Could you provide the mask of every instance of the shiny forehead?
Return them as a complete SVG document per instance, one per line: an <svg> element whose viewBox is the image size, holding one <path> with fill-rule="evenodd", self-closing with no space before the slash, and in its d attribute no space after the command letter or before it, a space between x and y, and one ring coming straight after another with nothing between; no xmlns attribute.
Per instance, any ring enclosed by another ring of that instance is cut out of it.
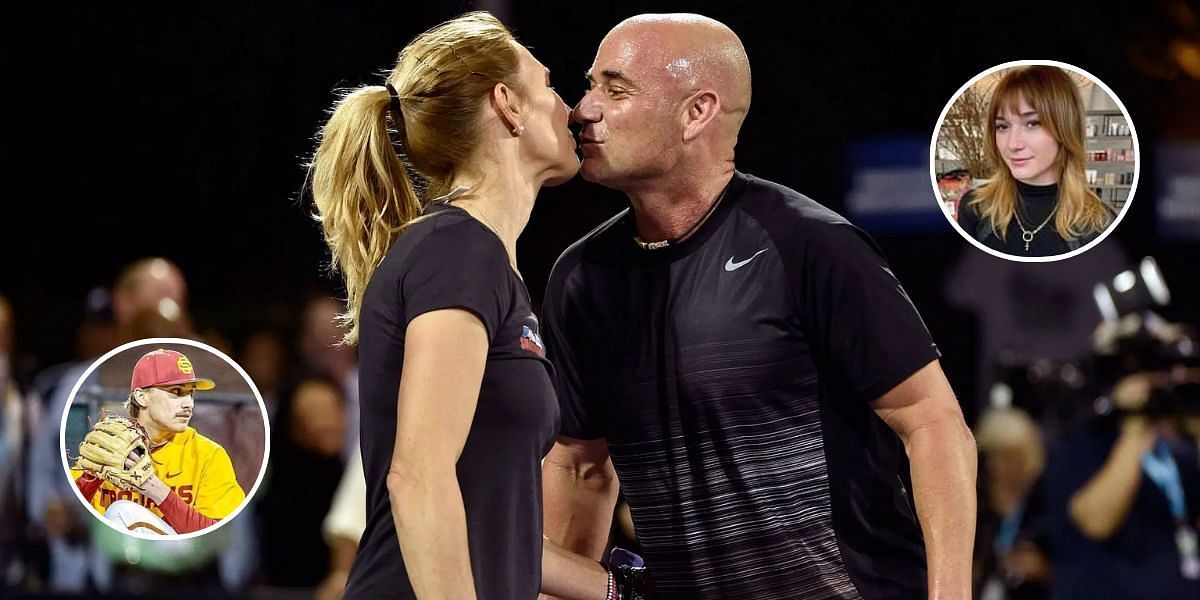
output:
<svg viewBox="0 0 1200 600"><path fill-rule="evenodd" d="M596 69L616 72L633 81L646 77L691 80L697 78L702 67L728 62L728 53L743 52L735 35L721 23L703 16L688 14L648 14L633 17L624 21L612 29L602 42L597 57Z"/></svg>

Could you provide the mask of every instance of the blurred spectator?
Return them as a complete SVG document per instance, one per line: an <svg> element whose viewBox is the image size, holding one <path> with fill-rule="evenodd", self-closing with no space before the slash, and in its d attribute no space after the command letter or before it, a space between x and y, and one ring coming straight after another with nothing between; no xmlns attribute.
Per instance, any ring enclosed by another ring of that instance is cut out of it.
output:
<svg viewBox="0 0 1200 600"><path fill-rule="evenodd" d="M27 402L29 427L31 431L39 431L41 423L49 409L48 404L55 395L56 388L67 379L64 375L70 370L78 367L79 363L87 363L118 345L118 339L111 304L111 296L105 286L95 286L86 294L83 319L76 333L75 346L76 353L73 360L49 366L38 373L30 386L30 397ZM66 381L68 385L73 385L74 381Z"/></svg>
<svg viewBox="0 0 1200 600"><path fill-rule="evenodd" d="M12 375L12 368L15 346L12 309L6 298L0 295L0 485L0 489L11 490L7 483L11 468L24 445L24 408L19 389ZM5 506L4 498L0 498L0 510Z"/></svg>
<svg viewBox="0 0 1200 600"><path fill-rule="evenodd" d="M12 356L15 348L15 336L12 310L11 305L6 298L0 295L0 355L8 356Z"/></svg>
<svg viewBox="0 0 1200 600"><path fill-rule="evenodd" d="M317 588L315 595L316 600L340 600L366 523L366 483L360 451L356 448L351 455L335 494L331 508L324 521L322 531L330 553L329 573Z"/></svg>
<svg viewBox="0 0 1200 600"><path fill-rule="evenodd" d="M221 333L213 329L207 329L202 332L197 332L193 338L214 348L220 352L228 356L233 357L235 353L233 345L228 338Z"/></svg>
<svg viewBox="0 0 1200 600"><path fill-rule="evenodd" d="M1077 598L1200 598L1200 560L1197 556L1196 529L1200 522L1200 464L1196 441L1181 430L1180 413L1160 410L1163 392L1181 384L1200 384L1200 371L1180 365L1155 364L1156 357L1167 355L1159 350L1183 347L1161 336L1179 334L1178 328L1156 326L1153 318L1144 321L1132 314L1108 329L1118 331L1128 322L1134 325L1127 333L1113 334L1135 342L1135 352L1117 354L1123 363L1139 365L1123 370L1108 396L1116 410L1095 419L1067 438L1052 452L1046 478L1050 541L1055 559L1054 598L1069 600ZM1103 326L1097 336L1097 347L1120 345L1101 341ZM1147 343L1154 340L1164 341L1162 345ZM1194 347L1187 352L1194 358Z"/></svg>
<svg viewBox="0 0 1200 600"><path fill-rule="evenodd" d="M11 306L4 297L0 295L0 518L6 523L18 522L16 491L24 486L20 481L20 464L24 447L25 415L23 400L11 370L15 347L13 328L13 315ZM15 555L19 530L11 527L0 528L0 588L6 584L4 574L8 573L8 567Z"/></svg>
<svg viewBox="0 0 1200 600"><path fill-rule="evenodd" d="M90 516L74 496L70 482L63 472L59 438L60 418L66 408L70 393L87 368L92 356L83 361L59 369L58 382L48 387L44 416L33 432L28 461L28 486L26 492L26 512L35 538L43 541L48 558L44 572L35 575L49 590L61 592L79 592L88 589L89 585L104 588L111 584L111 566L93 549L89 548L86 526ZM118 343L136 340L145 333L171 332L182 335L191 329L186 311L186 284L180 269L164 258L146 258L127 266L118 276L113 286L112 311Z"/></svg>
<svg viewBox="0 0 1200 600"><path fill-rule="evenodd" d="M329 513L335 491L343 474L344 464L340 457L345 429L341 387L330 378L314 375L299 380L295 388L281 390L279 407L271 429L271 465L266 486L259 503L262 573L268 586L284 588L312 588L320 583L330 567L330 551L322 536L322 517Z"/></svg>
<svg viewBox="0 0 1200 600"><path fill-rule="evenodd" d="M329 296L318 296L311 299L305 307L302 323L300 344L302 357L302 369L329 377L339 386L344 402L346 431L342 453L343 460L348 460L358 442L359 411L357 358L353 347L340 344L345 331L337 324L337 315L345 309L341 302Z"/></svg>
<svg viewBox="0 0 1200 600"><path fill-rule="evenodd" d="M165 258L153 257L139 260L128 266L120 273L113 287L112 308L120 342L132 341L139 338L133 330L137 325L137 317L151 309L169 322L181 322L184 330L191 331L191 325L187 313L187 284L180 269Z"/></svg>
<svg viewBox="0 0 1200 600"><path fill-rule="evenodd" d="M165 313L156 308L146 307L133 314L132 322L128 328L123 331L131 337L122 341L122 343L139 339L153 338L180 337L188 338L193 337L190 321L185 313L179 312L171 312Z"/></svg>
<svg viewBox="0 0 1200 600"><path fill-rule="evenodd" d="M250 334L243 342L238 362L245 370L263 397L269 416L273 417L277 402L276 395L283 371L285 359L284 344L277 333L267 330L259 330Z"/></svg>
<svg viewBox="0 0 1200 600"><path fill-rule="evenodd" d="M1011 600L1047 598L1051 572L1043 538L1044 494L1039 480L1045 465L1045 446L1037 425L1024 411L1011 408L993 408L984 413L975 431L981 462L980 492L975 561L976 596L982 600Z"/></svg>
<svg viewBox="0 0 1200 600"><path fill-rule="evenodd" d="M99 356L119 345L112 307L112 299L108 290L102 286L97 286L88 292L85 302L85 314L76 336L76 358L81 361Z"/></svg>

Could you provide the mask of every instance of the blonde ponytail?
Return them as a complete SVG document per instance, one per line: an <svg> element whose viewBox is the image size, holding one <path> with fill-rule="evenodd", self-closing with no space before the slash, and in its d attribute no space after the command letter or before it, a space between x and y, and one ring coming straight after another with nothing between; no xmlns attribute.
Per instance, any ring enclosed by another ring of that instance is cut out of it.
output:
<svg viewBox="0 0 1200 600"><path fill-rule="evenodd" d="M393 145L388 129L389 95L384 86L364 86L348 93L340 99L320 135L321 140L311 165L311 187L326 241L332 252L331 267L343 274L347 296L347 311L338 317L346 332L343 343L357 344L363 293L371 276L386 255L397 233L420 214L421 206L405 168ZM402 140L403 132L402 116L396 115L398 137Z"/></svg>
<svg viewBox="0 0 1200 600"><path fill-rule="evenodd" d="M428 195L437 196L449 192L449 185L480 144L480 126L484 101L498 82L519 91L520 64L516 40L505 26L487 12L473 12L456 17L417 36L400 54L387 82L397 94L393 97L386 86L362 86L340 97L320 134L318 147L309 167L311 188L326 242L332 253L331 267L343 275L347 295L346 312L338 317L345 330L344 344L357 344L363 295L372 274L387 254L399 233L421 215L422 205L406 166L410 168ZM393 147L393 132L401 154Z"/></svg>

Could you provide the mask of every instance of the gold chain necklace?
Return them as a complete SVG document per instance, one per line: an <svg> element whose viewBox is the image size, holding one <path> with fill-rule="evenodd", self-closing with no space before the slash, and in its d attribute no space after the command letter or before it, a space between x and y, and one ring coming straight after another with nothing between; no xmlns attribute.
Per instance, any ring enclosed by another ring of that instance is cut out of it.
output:
<svg viewBox="0 0 1200 600"><path fill-rule="evenodd" d="M1025 245L1025 251L1028 252L1034 236L1044 228L1055 214L1058 208L1057 203L1051 211L1044 221L1035 229L1031 231L1027 230L1021 221L1019 213L1020 213L1019 207L1014 212L1014 216L1022 233L1022 239ZM1017 194L1023 206L1024 202L1023 196Z"/></svg>
<svg viewBox="0 0 1200 600"><path fill-rule="evenodd" d="M725 196L732 183L732 180L722 191L720 195L697 221L682 234L673 239L650 242L645 242L635 233L632 240L644 250L655 250L678 244L685 240L697 230L714 212Z"/></svg>

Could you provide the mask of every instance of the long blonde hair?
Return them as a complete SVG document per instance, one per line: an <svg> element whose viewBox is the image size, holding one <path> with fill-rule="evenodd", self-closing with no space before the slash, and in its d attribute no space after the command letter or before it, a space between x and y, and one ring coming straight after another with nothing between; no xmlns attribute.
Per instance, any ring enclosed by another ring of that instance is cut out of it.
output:
<svg viewBox="0 0 1200 600"><path fill-rule="evenodd" d="M1077 86L1067 73L1053 66L1036 65L1014 68L1006 73L992 92L984 124L986 132L985 157L992 170L992 176L974 191L971 206L984 218L991 222L994 233L1003 241L1015 212L1018 193L1017 184L996 147L996 118L1004 107L1018 114L1020 101L1023 97L1037 113L1042 124L1059 145L1055 167L1059 170L1058 207L1054 220L1055 230L1061 238L1068 241L1103 230L1113 219L1112 211L1085 183L1084 108Z"/></svg>
<svg viewBox="0 0 1200 600"><path fill-rule="evenodd" d="M310 184L326 242L332 253L331 268L344 275L347 311L337 318L346 330L343 343L357 344L363 295L372 274L385 257L398 234L421 214L423 206L416 190L423 188L427 199L444 194L480 143L480 125L485 100L498 82L518 90L519 58L515 37L499 20L485 12L470 12L443 23L419 35L402 50L386 81L397 91L399 111L393 110L390 93L384 85L365 85L345 92L334 106L330 117L319 133L319 143L309 167ZM418 182L410 179L410 167Z"/></svg>

